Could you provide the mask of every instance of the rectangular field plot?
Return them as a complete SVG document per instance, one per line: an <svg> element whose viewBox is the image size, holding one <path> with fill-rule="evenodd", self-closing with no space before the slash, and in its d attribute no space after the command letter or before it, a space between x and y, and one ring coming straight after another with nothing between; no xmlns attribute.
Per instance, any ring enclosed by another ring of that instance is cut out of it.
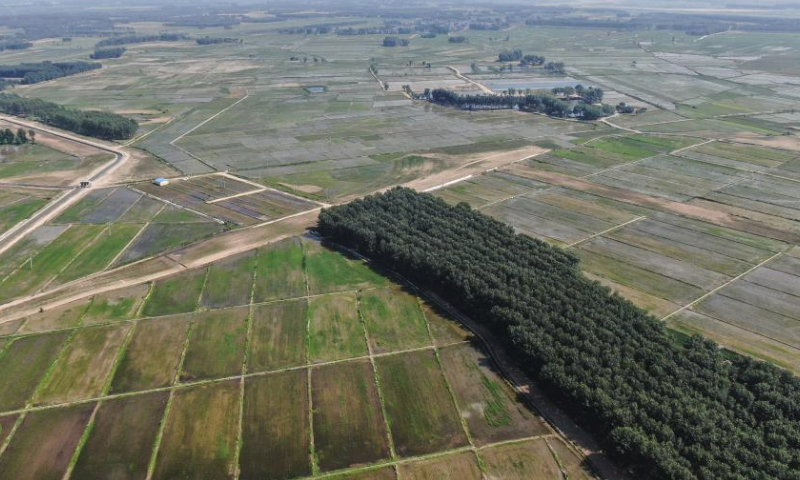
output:
<svg viewBox="0 0 800 480"><path fill-rule="evenodd" d="M309 359L313 362L322 362L368 355L368 350L364 334L363 326L358 316L358 309L357 300L354 294L341 294L337 295L314 297L309 299Z"/></svg>
<svg viewBox="0 0 800 480"><path fill-rule="evenodd" d="M248 304L250 300L251 288L256 257L256 252L252 251L220 262L213 263L209 268L209 272L201 303L205 308L216 308Z"/></svg>
<svg viewBox="0 0 800 480"><path fill-rule="evenodd" d="M193 223L149 223L118 259L115 263L116 266L122 265L156 255L210 236L221 231L224 227L218 223L205 221Z"/></svg>
<svg viewBox="0 0 800 480"><path fill-rule="evenodd" d="M82 435L94 408L95 404L82 404L77 406L32 412L27 415L15 434L6 450L0 458L0 480L61 480L68 466L71 457Z"/></svg>
<svg viewBox="0 0 800 480"><path fill-rule="evenodd" d="M0 411L7 411L22 408L33 394L37 386L53 361L56 359L67 336L67 332L60 332L19 338L7 346L0 356L0 385L4 386L0 391Z"/></svg>
<svg viewBox="0 0 800 480"><path fill-rule="evenodd" d="M390 467L384 467L382 468L378 468L346 474L336 475L325 477L331 480L397 480L397 475L394 468Z"/></svg>
<svg viewBox="0 0 800 480"><path fill-rule="evenodd" d="M234 459L239 421L239 403L240 385L238 381L230 381L176 390L157 458L153 478L157 480L168 480L180 478L189 478L195 480L221 480L233 478L235 468Z"/></svg>
<svg viewBox="0 0 800 480"><path fill-rule="evenodd" d="M372 463L390 457L385 423L383 417L372 365L369 361L359 361L336 364L312 369L312 400L314 416L314 431L315 447L319 465L323 471L333 470Z"/></svg>
<svg viewBox="0 0 800 480"><path fill-rule="evenodd" d="M78 254L76 258L56 277L55 282L64 283L104 270L135 236L142 227L138 224L119 224L108 227L99 234L88 247Z"/></svg>
<svg viewBox="0 0 800 480"><path fill-rule="evenodd" d="M38 393L36 400L36 404L55 404L96 397L102 394L109 374L112 370L125 337L132 326L126 324L98 327L92 327L78 330L67 346L48 377L48 381Z"/></svg>
<svg viewBox="0 0 800 480"><path fill-rule="evenodd" d="M145 297L149 291L149 284L138 285L97 295L93 297L91 303L87 309L83 316L82 325L89 325L131 319L135 316L143 302Z"/></svg>
<svg viewBox="0 0 800 480"><path fill-rule="evenodd" d="M206 269L201 268L161 280L156 281L143 309L143 316L156 316L191 312L196 309L203 287L206 275Z"/></svg>
<svg viewBox="0 0 800 480"><path fill-rule="evenodd" d="M93 225L73 225L46 246L32 257L31 265L20 268L0 283L0 302L17 296L33 292L44 285L48 281L54 277L75 258L88 242L92 241L104 227ZM15 263L21 264L23 260L18 258Z"/></svg>
<svg viewBox="0 0 800 480"><path fill-rule="evenodd" d="M298 297L306 294L306 284L303 269L303 249L298 239L292 238L259 249L258 254L253 299L255 303L276 299Z"/></svg>
<svg viewBox="0 0 800 480"><path fill-rule="evenodd" d="M92 430L81 452L71 477L86 480L100 480L112 478L116 480L142 480L146 477L153 446L169 395L168 391L107 401L101 404L95 418Z"/></svg>
<svg viewBox="0 0 800 480"><path fill-rule="evenodd" d="M240 458L241 480L280 480L311 475L308 388L308 376L306 370L296 370L263 376L249 377L245 382L244 412L242 422L242 444Z"/></svg>
<svg viewBox="0 0 800 480"><path fill-rule="evenodd" d="M547 440L555 453L562 468L567 477L571 480L590 480L595 478L591 473L587 465L586 459L581 457L559 438L553 438Z"/></svg>
<svg viewBox="0 0 800 480"><path fill-rule="evenodd" d="M394 355L377 358L376 362L390 427L398 456L412 456L436 452L466 445L467 439L444 377L432 350L405 354Z"/></svg>
<svg viewBox="0 0 800 480"><path fill-rule="evenodd" d="M476 208L539 189L547 187L546 184L503 172L492 172L475 177L437 191L436 195L453 204L465 202Z"/></svg>
<svg viewBox="0 0 800 480"><path fill-rule="evenodd" d="M481 480L484 478L478 465L474 452L464 452L451 455L444 456L429 460L424 460L408 463L400 464L399 469L401 478L409 480Z"/></svg>
<svg viewBox="0 0 800 480"><path fill-rule="evenodd" d="M507 480L527 480L531 479L542 480L556 480L564 478L562 472L545 439L536 439L530 441L488 448L480 451L480 455L487 473L492 478Z"/></svg>
<svg viewBox="0 0 800 480"><path fill-rule="evenodd" d="M312 294L361 289L372 286L381 286L385 284L386 280L367 266L362 261L349 258L343 254L324 247L317 242L305 240L304 245L306 252L306 266L308 274L310 290Z"/></svg>
<svg viewBox="0 0 800 480"><path fill-rule="evenodd" d="M172 384L180 361L189 327L189 315L180 315L174 317L139 321L136 326L132 337L124 353L111 385L111 393L118 393L164 387Z"/></svg>
<svg viewBox="0 0 800 480"><path fill-rule="evenodd" d="M417 298L397 288L388 288L377 290L371 290L364 293L359 296L361 312L365 322L373 353L381 353L408 349L431 345L425 318L421 310Z"/></svg>
<svg viewBox="0 0 800 480"><path fill-rule="evenodd" d="M463 344L442 349L440 355L446 376L454 392L462 417L466 419L471 434L475 441L479 445L549 433L542 420L537 417L524 405L515 400L515 394L496 370L490 358L471 345Z"/></svg>
<svg viewBox="0 0 800 480"><path fill-rule="evenodd" d="M249 312L249 307L236 308L199 313L194 318L185 359L181 376L182 381L216 378L240 374L242 369L246 331L246 323Z"/></svg>
<svg viewBox="0 0 800 480"><path fill-rule="evenodd" d="M142 195L126 188L116 188L111 191L97 203L88 208L83 208L74 220L80 223L84 223L103 224L111 222L115 222L139 200ZM63 222L70 215L63 215L59 220Z"/></svg>
<svg viewBox="0 0 800 480"><path fill-rule="evenodd" d="M252 327L252 337L249 343L249 351L247 357L247 372L257 372L301 365L306 362L308 314L308 303L306 299L299 299L290 301L255 306L253 310Z"/></svg>
<svg viewBox="0 0 800 480"><path fill-rule="evenodd" d="M456 343L468 341L474 337L472 333L458 322L452 318L438 306L422 300L421 303L423 312L429 325L430 331L436 345L440 347Z"/></svg>
<svg viewBox="0 0 800 480"><path fill-rule="evenodd" d="M796 348L800 348L800 322L792 318L784 316L761 307L749 304L723 295L715 294L693 307L695 311L713 318Z"/></svg>

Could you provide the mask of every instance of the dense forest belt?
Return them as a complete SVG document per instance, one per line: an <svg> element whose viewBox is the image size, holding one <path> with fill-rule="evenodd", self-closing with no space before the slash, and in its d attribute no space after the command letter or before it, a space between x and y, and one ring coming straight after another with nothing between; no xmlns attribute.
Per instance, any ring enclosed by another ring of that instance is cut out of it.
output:
<svg viewBox="0 0 800 480"><path fill-rule="evenodd" d="M116 140L132 138L138 128L138 123L134 120L111 112L95 111L83 111L69 108L50 102L38 99L24 98L17 95L0 93L0 112L17 116L32 116L45 124L83 135L106 140Z"/></svg>
<svg viewBox="0 0 800 480"><path fill-rule="evenodd" d="M678 480L800 479L800 380L772 365L720 351L714 343L695 337L682 346L675 343L658 320L581 274L576 256L529 237L515 234L512 228L473 210L466 205L451 206L430 195L399 187L387 192L321 211L317 228L322 235L359 252L431 290L498 333L526 371L598 438L621 465L633 468L642 478Z"/></svg>

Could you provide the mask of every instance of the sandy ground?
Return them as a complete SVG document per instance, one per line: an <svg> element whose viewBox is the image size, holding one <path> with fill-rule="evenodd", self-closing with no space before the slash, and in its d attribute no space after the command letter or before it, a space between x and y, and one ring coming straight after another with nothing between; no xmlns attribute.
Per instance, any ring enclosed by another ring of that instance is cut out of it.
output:
<svg viewBox="0 0 800 480"><path fill-rule="evenodd" d="M769 147L795 151L800 151L800 137L796 136L764 137L756 136L738 136L733 138L734 141L747 144Z"/></svg>

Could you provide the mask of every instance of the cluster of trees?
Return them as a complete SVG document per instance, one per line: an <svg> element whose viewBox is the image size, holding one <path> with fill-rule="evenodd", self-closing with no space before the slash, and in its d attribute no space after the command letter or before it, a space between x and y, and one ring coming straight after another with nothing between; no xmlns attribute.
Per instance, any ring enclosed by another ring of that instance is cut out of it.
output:
<svg viewBox="0 0 800 480"><path fill-rule="evenodd" d="M33 44L21 38L17 37L0 37L0 52L7 50L20 50L30 48Z"/></svg>
<svg viewBox="0 0 800 480"><path fill-rule="evenodd" d="M565 118L571 116L587 120L595 120L613 114L615 107L608 105L597 106L581 102L567 102L550 95L529 93L522 95L516 95L516 91L510 91L505 95L463 95L443 89L435 89L430 92L426 91L424 98L436 104L468 110L518 109L522 111L541 113L556 117Z"/></svg>
<svg viewBox="0 0 800 480"><path fill-rule="evenodd" d="M410 42L409 40L393 36L388 36L383 39L383 47L409 46Z"/></svg>
<svg viewBox="0 0 800 480"><path fill-rule="evenodd" d="M463 36L451 36L447 39L449 43L468 43L469 41L467 37Z"/></svg>
<svg viewBox="0 0 800 480"><path fill-rule="evenodd" d="M230 28L241 23L242 17L233 15L196 15L192 16L182 17L166 23L167 27L189 27L206 28L219 27Z"/></svg>
<svg viewBox="0 0 800 480"><path fill-rule="evenodd" d="M519 64L524 66L531 65L539 66L544 64L546 60L546 57L532 54L523 54L522 49L516 49L512 50L507 50L501 51L498 55L498 62L519 62Z"/></svg>
<svg viewBox="0 0 800 480"><path fill-rule="evenodd" d="M545 63L544 68L548 73L555 74L563 75L565 72L565 66L564 62L551 62Z"/></svg>
<svg viewBox="0 0 800 480"><path fill-rule="evenodd" d="M226 37L214 37L204 36L206 37L197 38L195 42L199 45L208 45L230 43L243 43L243 40L241 39Z"/></svg>
<svg viewBox="0 0 800 480"><path fill-rule="evenodd" d="M517 359L521 367L602 443L616 462L635 471L635 478L658 480L797 480L800 474L800 378L767 363L721 351L716 344L696 336L679 345L667 333L663 323L601 285L582 276L576 255L515 232L512 228L461 204L452 207L434 196L398 187L390 191L321 211L317 230L326 238L357 251L435 293L493 330Z"/></svg>
<svg viewBox="0 0 800 480"><path fill-rule="evenodd" d="M54 62L47 61L38 63L25 63L17 65L0 65L0 77L9 78L20 79L19 83L26 84L32 84L63 77L101 68L100 63L78 61L70 62Z"/></svg>
<svg viewBox="0 0 800 480"><path fill-rule="evenodd" d="M585 87L581 84L578 84L574 87L569 86L563 87L555 87L551 89L552 95L562 95L567 97L571 97L574 95L578 95L585 103L593 104L601 102L604 96L604 91L599 87Z"/></svg>
<svg viewBox="0 0 800 480"><path fill-rule="evenodd" d="M83 111L66 107L39 99L22 98L17 95L2 93L0 97L0 112L18 116L31 116L46 124L83 135L108 140L130 139L139 127L135 120L111 112L95 111Z"/></svg>
<svg viewBox="0 0 800 480"><path fill-rule="evenodd" d="M95 60L116 58L120 58L126 51L126 47L113 47L111 48L102 48L96 49L91 55L90 53L90 58Z"/></svg>
<svg viewBox="0 0 800 480"><path fill-rule="evenodd" d="M103 47L153 42L170 42L188 40L188 36L182 34L170 33L164 33L159 35L126 35L116 36L99 41L95 46L96 49Z"/></svg>
<svg viewBox="0 0 800 480"><path fill-rule="evenodd" d="M20 127L15 134L11 129L7 128L0 131L0 145L20 145L29 143L35 143L35 130L26 130Z"/></svg>

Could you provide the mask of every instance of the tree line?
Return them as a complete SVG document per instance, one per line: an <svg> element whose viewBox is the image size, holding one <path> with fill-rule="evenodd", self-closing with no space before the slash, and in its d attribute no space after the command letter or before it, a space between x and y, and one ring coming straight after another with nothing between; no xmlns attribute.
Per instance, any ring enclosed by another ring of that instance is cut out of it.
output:
<svg viewBox="0 0 800 480"><path fill-rule="evenodd" d="M564 118L572 116L587 120L595 120L614 113L614 107L607 105L598 106L583 101L577 102L568 102L547 94L527 93L523 95L516 95L516 90L510 89L506 95L482 95L460 94L444 89L435 89L426 93L422 96L433 103L468 110L518 109L522 111L541 113L556 117ZM602 89L594 89L600 91L592 94L594 99L598 92L602 100Z"/></svg>
<svg viewBox="0 0 800 480"><path fill-rule="evenodd" d="M11 129L7 128L0 131L0 145L20 145L30 143L35 143L35 131L31 129L27 130L20 128L17 130L16 135Z"/></svg>
<svg viewBox="0 0 800 480"><path fill-rule="evenodd" d="M33 84L101 68L101 63L79 61L67 62L55 62L46 61L37 63L24 63L16 65L0 65L0 77L19 79L19 83L24 84Z"/></svg>
<svg viewBox="0 0 800 480"><path fill-rule="evenodd" d="M409 40L393 36L388 36L383 39L383 47L409 46L410 42Z"/></svg>
<svg viewBox="0 0 800 480"><path fill-rule="evenodd" d="M0 37L0 52L7 50L19 50L26 49L32 47L32 43L18 37Z"/></svg>
<svg viewBox="0 0 800 480"><path fill-rule="evenodd" d="M800 379L775 366L720 350L713 342L694 336L679 344L667 333L664 324L604 286L581 275L577 256L543 242L514 232L512 228L462 204L451 206L433 196L401 187L321 211L317 229L325 238L349 247L430 290L495 331L529 375L600 441L615 461L636 473L635 478L654 480L797 480L800 476Z"/></svg>
<svg viewBox="0 0 800 480"><path fill-rule="evenodd" d="M98 42L95 46L96 49L104 47L131 44L154 42L170 42L188 40L188 36L182 34L172 33L164 33L157 35L124 35L116 36L104 39Z"/></svg>
<svg viewBox="0 0 800 480"><path fill-rule="evenodd" d="M85 111L69 108L50 102L39 99L24 98L14 94L0 93L0 112L17 116L31 116L46 124L79 134L107 140L129 139L133 136L138 128L138 123L134 120L114 113L101 111Z"/></svg>
<svg viewBox="0 0 800 480"><path fill-rule="evenodd" d="M214 37L204 36L206 37L197 38L195 42L199 45L209 45L231 43L243 43L242 39L233 38L229 37Z"/></svg>
<svg viewBox="0 0 800 480"><path fill-rule="evenodd" d="M90 58L95 60L104 59L119 58L128 50L124 47L118 47L104 48L100 48L96 48L94 52L90 54Z"/></svg>

